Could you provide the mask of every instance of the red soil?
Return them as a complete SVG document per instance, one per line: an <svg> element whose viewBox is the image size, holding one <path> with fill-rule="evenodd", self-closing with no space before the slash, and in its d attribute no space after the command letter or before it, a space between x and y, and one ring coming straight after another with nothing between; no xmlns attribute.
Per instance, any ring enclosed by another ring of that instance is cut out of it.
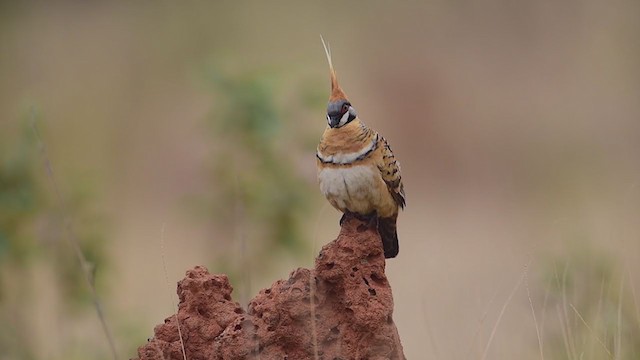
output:
<svg viewBox="0 0 640 360"><path fill-rule="evenodd" d="M225 275L211 275L206 268L198 266L188 271L185 278L178 283L179 306L178 317L187 360L248 359L324 359L328 360L377 359L405 359L397 330L392 318L393 300L390 286L385 275L385 261L380 238L376 230L354 218L347 218L337 239L323 247L312 270L300 268L292 272L288 280L278 280L268 289L264 289L249 303L247 312L231 299L232 288ZM175 316L171 316L155 328L154 338L138 349L139 360L183 360L182 348ZM310 278L315 278L315 286L310 286Z"/></svg>

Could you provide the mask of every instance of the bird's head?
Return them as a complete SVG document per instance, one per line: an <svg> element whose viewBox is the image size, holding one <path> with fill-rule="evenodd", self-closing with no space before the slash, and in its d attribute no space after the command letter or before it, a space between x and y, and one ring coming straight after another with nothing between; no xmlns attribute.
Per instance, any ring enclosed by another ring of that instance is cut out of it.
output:
<svg viewBox="0 0 640 360"><path fill-rule="evenodd" d="M321 38L327 58L329 64L331 84L331 93L327 107L327 122L331 128L338 128L343 126L354 120L357 116L356 110L353 108L346 95L339 85L334 68L333 68L330 50L322 37Z"/></svg>

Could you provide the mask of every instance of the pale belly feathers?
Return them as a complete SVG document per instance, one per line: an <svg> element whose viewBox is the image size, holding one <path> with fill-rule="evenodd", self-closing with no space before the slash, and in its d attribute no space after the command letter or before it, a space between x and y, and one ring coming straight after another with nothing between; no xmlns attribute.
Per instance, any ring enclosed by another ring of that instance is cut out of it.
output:
<svg viewBox="0 0 640 360"><path fill-rule="evenodd" d="M386 197L391 198L377 168L365 165L358 165L349 167L325 168L319 171L318 176L321 191L333 206L337 209L343 212L348 211L361 214L369 214L376 210L380 216L393 210L393 206ZM380 191L383 184L384 190Z"/></svg>

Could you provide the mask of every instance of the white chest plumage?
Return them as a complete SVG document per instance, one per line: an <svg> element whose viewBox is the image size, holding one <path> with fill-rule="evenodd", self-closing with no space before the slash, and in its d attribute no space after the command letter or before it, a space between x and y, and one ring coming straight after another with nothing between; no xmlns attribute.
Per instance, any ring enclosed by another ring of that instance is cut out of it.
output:
<svg viewBox="0 0 640 360"><path fill-rule="evenodd" d="M327 167L319 171L318 176L321 191L334 207L343 212L348 211L363 214L368 214L372 212L376 209L376 205L380 203L380 195L378 182L382 181L378 169L371 168L371 165L354 165L356 166L336 167Z"/></svg>
<svg viewBox="0 0 640 360"><path fill-rule="evenodd" d="M373 137L368 145L357 151L349 153L342 153L342 152L332 155L328 156L323 154L319 149L316 154L316 155L319 160L325 163L341 164L343 165L352 163L368 155L377 148L378 138L379 140L378 134L375 134L375 137Z"/></svg>

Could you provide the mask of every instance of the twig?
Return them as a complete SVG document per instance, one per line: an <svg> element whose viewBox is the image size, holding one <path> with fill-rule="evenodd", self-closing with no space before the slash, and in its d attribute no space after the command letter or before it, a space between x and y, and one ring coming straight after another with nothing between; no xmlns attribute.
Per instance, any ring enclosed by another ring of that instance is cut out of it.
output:
<svg viewBox="0 0 640 360"><path fill-rule="evenodd" d="M620 286L618 302L617 323L617 335L616 348L616 352L615 359L621 359L622 353L622 301L624 285L624 274L622 274L620 282Z"/></svg>
<svg viewBox="0 0 640 360"><path fill-rule="evenodd" d="M428 311L427 300L424 295L422 299L422 304L423 316L426 329L430 345L433 353L434 359L440 359L441 357L438 350L433 332L430 325L430 319L428 315Z"/></svg>
<svg viewBox="0 0 640 360"><path fill-rule="evenodd" d="M526 274L526 267L525 270L521 276L511 292L503 305L501 310L496 321L492 330L488 341L485 347L481 360L485 360L488 354L489 349L496 332L501 319L504 314L507 307L511 300L522 283Z"/></svg>
<svg viewBox="0 0 640 360"><path fill-rule="evenodd" d="M631 274L627 268L627 275L629 279L630 288L634 305L637 323L637 324L640 328L640 309L637 298L635 292L635 288Z"/></svg>
<svg viewBox="0 0 640 360"><path fill-rule="evenodd" d="M311 316L310 323L311 321L312 339L313 350L314 356L314 360L319 360L318 342L317 335L316 315L315 292L315 268L312 268L310 272L310 318Z"/></svg>
<svg viewBox="0 0 640 360"><path fill-rule="evenodd" d="M168 276L165 257L164 244L165 224L163 222L161 230L161 256L164 274L165 276L165 280L168 292L171 294L170 288L171 289ZM179 309L177 307L174 299L172 294L170 297L171 298L173 310L176 310L175 316L181 347L183 358L185 360L187 360L185 348L181 330L180 322L178 316Z"/></svg>
<svg viewBox="0 0 640 360"><path fill-rule="evenodd" d="M47 177L53 189L58 206L65 220L66 239L72 248L78 261L86 282L90 290L92 301L97 314L106 337L114 360L118 360L118 357L114 340L108 327L106 321L99 297L95 285L95 279L90 264L83 253L72 227L72 223L67 213L64 199L56 181L54 175L51 162L45 145L36 126L36 119L35 110L31 108L31 128L37 140L39 149L43 159L43 163Z"/></svg>
<svg viewBox="0 0 640 360"><path fill-rule="evenodd" d="M319 356L317 335L316 314L315 294L316 292L315 269L313 264L309 275L310 295L310 309L312 338L312 342L314 355L314 360L319 360ZM317 238L319 227L320 220L322 215L327 207L327 203L325 203L318 214L316 221L313 241L312 246L312 262L315 257L315 245Z"/></svg>
<svg viewBox="0 0 640 360"><path fill-rule="evenodd" d="M589 331L592 335L598 342L611 358L613 358L613 356L609 350L603 342L592 329L578 311L574 306L573 304L569 304L570 308L571 307L578 317Z"/></svg>
<svg viewBox="0 0 640 360"><path fill-rule="evenodd" d="M531 309L537 336L540 354L540 360L544 360L544 356L542 339L535 312L528 284L528 268L525 268L525 276L524 280L525 286L526 291L530 306Z"/></svg>
<svg viewBox="0 0 640 360"><path fill-rule="evenodd" d="M567 331L564 318L560 309L560 305L556 303L556 311L560 321L560 325L566 352L567 358L569 360L573 359L569 345Z"/></svg>
<svg viewBox="0 0 640 360"><path fill-rule="evenodd" d="M479 320L475 331L471 339L469 349L466 358L471 358L471 355L474 350L475 345L479 335L482 329L483 324L487 317L493 303L497 297L499 290L496 290L488 303L483 314Z"/></svg>

